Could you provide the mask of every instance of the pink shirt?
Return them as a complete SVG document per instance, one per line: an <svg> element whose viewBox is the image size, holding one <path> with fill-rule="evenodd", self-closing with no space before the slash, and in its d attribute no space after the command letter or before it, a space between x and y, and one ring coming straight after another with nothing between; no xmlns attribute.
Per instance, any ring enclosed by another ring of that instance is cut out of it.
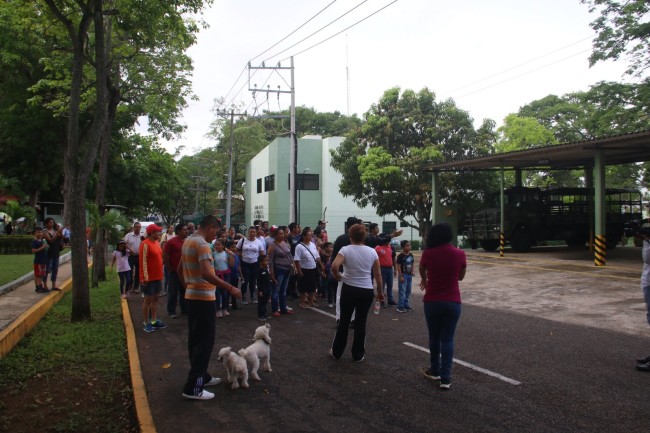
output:
<svg viewBox="0 0 650 433"><path fill-rule="evenodd" d="M464 252L450 244L446 244L432 248L426 248L423 252L419 266L426 268L427 276L427 283L423 300L424 302L431 301L461 302L461 298L458 281L459 275L462 269L466 268L466 257Z"/></svg>

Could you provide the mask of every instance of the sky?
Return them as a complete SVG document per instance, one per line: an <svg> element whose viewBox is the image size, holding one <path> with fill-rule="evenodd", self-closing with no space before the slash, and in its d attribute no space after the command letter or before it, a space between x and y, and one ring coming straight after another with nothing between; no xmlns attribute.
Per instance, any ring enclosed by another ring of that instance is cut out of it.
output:
<svg viewBox="0 0 650 433"><path fill-rule="evenodd" d="M588 59L594 34L588 24L596 18L580 0L457 0L452 2L436 0L247 0L217 0L202 16L210 27L201 31L196 45L188 51L194 62L193 90L199 100L189 102L181 122L188 127L181 139L168 142L164 146L171 152L184 145L183 154L190 154L217 144L205 136L214 118L215 99L225 97L226 109L233 105L249 114L268 109L275 111L290 108L290 94L257 93L255 100L248 86L288 91L290 87L290 71L248 70L246 65L261 66L290 65L289 57L294 55L295 105L312 107L318 111L362 115L381 98L384 91L395 86L416 91L426 87L435 93L438 100L454 99L458 107L469 112L478 127L484 118L491 118L500 125L507 114L516 112L521 106L551 94L559 95L584 90L601 80L630 82L623 74L626 64L610 62L589 67ZM341 19L334 20L354 8ZM318 43L340 32L329 40Z"/></svg>

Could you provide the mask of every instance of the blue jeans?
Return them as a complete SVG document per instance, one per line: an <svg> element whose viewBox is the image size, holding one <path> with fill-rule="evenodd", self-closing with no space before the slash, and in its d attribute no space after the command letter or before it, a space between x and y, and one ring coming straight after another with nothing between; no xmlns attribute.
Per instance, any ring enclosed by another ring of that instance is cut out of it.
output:
<svg viewBox="0 0 650 433"><path fill-rule="evenodd" d="M59 265L59 256L57 255L54 257L48 257L46 264L46 274L42 277L43 283L46 283L48 273L51 274L52 289L53 287L54 289L58 273Z"/></svg>
<svg viewBox="0 0 650 433"><path fill-rule="evenodd" d="M643 299L645 299L646 314L646 318L648 321L649 326L650 324L650 286L645 286L643 289Z"/></svg>
<svg viewBox="0 0 650 433"><path fill-rule="evenodd" d="M429 335L430 367L431 371L434 375L439 374L442 379L451 380L451 370L454 352L454 337L455 331L461 312L461 304L454 302L428 301L424 303L424 311Z"/></svg>
<svg viewBox="0 0 650 433"><path fill-rule="evenodd" d="M383 285L384 291L387 295L387 299L389 303L394 303L393 290L393 267L381 267L381 276L383 281Z"/></svg>
<svg viewBox="0 0 650 433"><path fill-rule="evenodd" d="M242 293L242 300L245 300L247 291L250 291L250 298L252 302L253 296L256 288L257 274L259 266L258 262L253 263L249 263L242 261L241 264L241 268L244 282L243 280L241 291Z"/></svg>
<svg viewBox="0 0 650 433"><path fill-rule="evenodd" d="M290 274L289 269L284 269L276 267L274 269L274 274L277 284L272 284L272 294L271 296L272 312L280 311L287 312L286 295Z"/></svg>
<svg viewBox="0 0 650 433"><path fill-rule="evenodd" d="M131 288L131 271L129 270L127 271L118 272L119 279L120 283L120 290L121 294L126 294Z"/></svg>
<svg viewBox="0 0 650 433"><path fill-rule="evenodd" d="M408 274L402 274L404 281L398 281L398 308L405 308L410 307L409 300L411 292L412 284L412 275Z"/></svg>

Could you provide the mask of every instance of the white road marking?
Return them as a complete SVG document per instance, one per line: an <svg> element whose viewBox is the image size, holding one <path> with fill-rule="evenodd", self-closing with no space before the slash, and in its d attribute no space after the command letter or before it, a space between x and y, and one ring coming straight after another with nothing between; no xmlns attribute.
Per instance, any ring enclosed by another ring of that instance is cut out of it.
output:
<svg viewBox="0 0 650 433"><path fill-rule="evenodd" d="M474 370L487 375L498 379L513 385L520 385L523 383L516 380L477 366L467 362L454 358L453 361L463 366ZM404 345L411 347L426 353L430 353L429 349L409 342L403 342Z"/></svg>
<svg viewBox="0 0 650 433"><path fill-rule="evenodd" d="M335 319L336 319L336 316L333 314L327 312L323 310L321 310L317 308L312 308L310 307L311 310L319 313L332 318Z"/></svg>
<svg viewBox="0 0 650 433"><path fill-rule="evenodd" d="M523 383L516 380L502 375L461 360L454 358L453 361L458 364L471 369L514 385L520 385ZM429 349L409 342L403 342L404 345L411 347L426 353L429 354ZM323 310L316 308L310 308L311 310L334 319L336 318L336 316Z"/></svg>

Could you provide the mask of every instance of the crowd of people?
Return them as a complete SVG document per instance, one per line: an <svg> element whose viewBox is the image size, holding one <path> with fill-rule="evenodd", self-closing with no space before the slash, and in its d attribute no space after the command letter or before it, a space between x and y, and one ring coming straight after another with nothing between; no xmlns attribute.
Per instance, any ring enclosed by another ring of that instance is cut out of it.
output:
<svg viewBox="0 0 650 433"><path fill-rule="evenodd" d="M207 216L196 229L193 223L181 223L163 233L163 228L154 224L148 225L144 234L138 221L116 246L111 268L117 263L122 298L141 290L143 298L142 312L144 332L152 332L168 326L158 317L157 307L161 294L167 293L166 309L168 318L176 318L179 312L188 319L188 346L191 368L182 392L185 398L204 400L215 396L203 388L221 382L207 372L214 339L214 323L249 304L256 304L258 320L296 313L287 303L287 299L299 299L299 308L313 308L326 301L329 308L336 308L337 327L329 355L337 360L343 356L347 343L349 330L353 328L352 357L356 363L365 360L366 318L375 299L382 308L394 307L402 314L413 310L410 299L415 260L408 241L402 241L399 255L391 247L391 240L402 232L381 233L373 223L368 230L361 220L351 216L346 223L346 231L332 243L328 239L325 221L319 221L314 229L294 223L284 226L270 226L265 221L255 221L243 235L232 228L222 228L218 218ZM429 232L420 268L421 290L425 291L424 308L430 344L430 367L422 371L430 379L439 381L442 389L450 388L454 332L460 313L460 294L457 283L464 278L466 264L464 253L451 245L451 227L439 223ZM398 280L397 296L393 291L393 278Z"/></svg>

